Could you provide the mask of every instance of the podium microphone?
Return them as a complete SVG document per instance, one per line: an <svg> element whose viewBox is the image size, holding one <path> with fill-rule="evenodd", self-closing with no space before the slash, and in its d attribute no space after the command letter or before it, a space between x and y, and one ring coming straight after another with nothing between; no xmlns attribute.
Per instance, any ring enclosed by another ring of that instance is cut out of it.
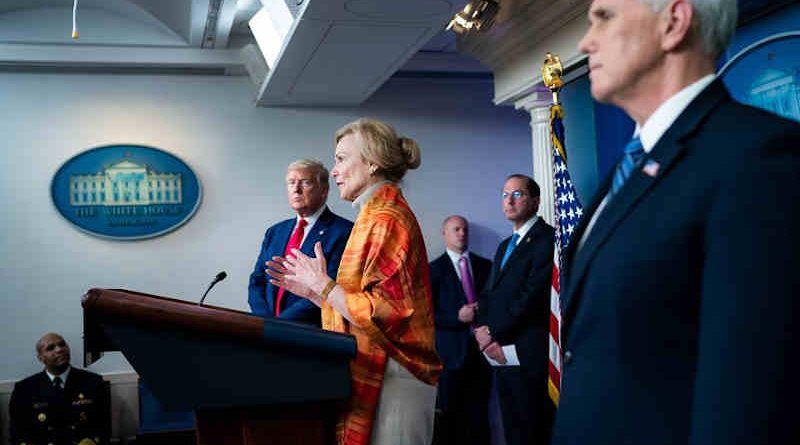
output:
<svg viewBox="0 0 800 445"><path fill-rule="evenodd" d="M227 273L224 271L220 271L216 276L213 281L212 281L203 295L198 305L202 305L204 300L206 297L209 291L219 282L223 280L227 277Z"/></svg>

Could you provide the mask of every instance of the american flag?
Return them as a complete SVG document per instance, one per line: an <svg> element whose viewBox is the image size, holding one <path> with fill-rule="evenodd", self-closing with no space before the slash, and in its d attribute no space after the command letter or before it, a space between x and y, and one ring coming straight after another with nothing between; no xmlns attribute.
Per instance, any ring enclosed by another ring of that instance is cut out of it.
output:
<svg viewBox="0 0 800 445"><path fill-rule="evenodd" d="M551 116L550 120L551 138L553 149L555 229L556 229L551 297L549 349L548 390L550 397L557 407L560 396L561 370L561 337L560 333L561 319L560 296L560 276L562 253L566 248L577 225L583 214L583 211L567 168L564 141L563 110L559 104L553 104L550 109Z"/></svg>

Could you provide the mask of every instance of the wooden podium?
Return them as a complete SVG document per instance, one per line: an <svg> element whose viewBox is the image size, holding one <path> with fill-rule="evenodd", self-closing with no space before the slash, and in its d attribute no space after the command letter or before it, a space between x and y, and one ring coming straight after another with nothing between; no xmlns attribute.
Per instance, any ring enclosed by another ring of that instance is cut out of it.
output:
<svg viewBox="0 0 800 445"><path fill-rule="evenodd" d="M121 351L166 409L193 409L197 418L197 445L251 445L328 444L333 442L336 411L350 395L349 363L357 351L354 337L286 321L266 320L243 312L125 290L109 289L91 289L83 296L85 365L93 363L106 351Z"/></svg>

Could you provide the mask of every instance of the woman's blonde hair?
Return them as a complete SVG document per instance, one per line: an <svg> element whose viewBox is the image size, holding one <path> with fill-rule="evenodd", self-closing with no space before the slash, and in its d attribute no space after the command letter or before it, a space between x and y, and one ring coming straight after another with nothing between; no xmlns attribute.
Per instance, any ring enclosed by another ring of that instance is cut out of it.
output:
<svg viewBox="0 0 800 445"><path fill-rule="evenodd" d="M409 169L417 169L421 163L421 151L417 143L412 138L400 137L392 127L385 123L375 119L361 118L344 126L337 131L335 137L336 145L344 137L351 134L359 136L365 141L361 146L361 156L367 162L375 165L379 168L375 173L392 182L397 182L401 180Z"/></svg>

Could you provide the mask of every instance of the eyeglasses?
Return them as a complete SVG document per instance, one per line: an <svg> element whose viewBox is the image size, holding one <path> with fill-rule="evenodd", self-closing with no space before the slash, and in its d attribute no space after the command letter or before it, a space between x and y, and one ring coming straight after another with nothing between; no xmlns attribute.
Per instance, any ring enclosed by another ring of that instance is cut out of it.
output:
<svg viewBox="0 0 800 445"><path fill-rule="evenodd" d="M528 196L527 192L519 190L515 190L510 192L503 191L502 194L502 199L507 199L511 197L516 200L520 199L524 196Z"/></svg>

